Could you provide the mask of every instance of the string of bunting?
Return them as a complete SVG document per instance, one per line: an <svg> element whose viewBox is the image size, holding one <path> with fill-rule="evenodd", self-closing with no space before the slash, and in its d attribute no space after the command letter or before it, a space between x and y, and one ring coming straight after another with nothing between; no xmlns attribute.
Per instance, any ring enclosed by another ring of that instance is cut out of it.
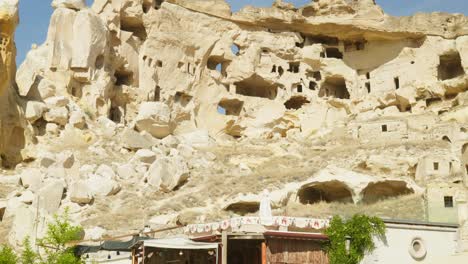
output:
<svg viewBox="0 0 468 264"><path fill-rule="evenodd" d="M280 227L278 226L286 227L309 228L320 230L325 228L329 226L330 219L309 218L293 217L277 216L277 217L266 218L256 217L241 217L233 218L219 222L208 223L204 224L197 224L187 225L184 229L184 233L189 234L202 233L206 233L218 231L223 231L229 229L236 229L240 228L244 225L261 225L275 227Z"/></svg>

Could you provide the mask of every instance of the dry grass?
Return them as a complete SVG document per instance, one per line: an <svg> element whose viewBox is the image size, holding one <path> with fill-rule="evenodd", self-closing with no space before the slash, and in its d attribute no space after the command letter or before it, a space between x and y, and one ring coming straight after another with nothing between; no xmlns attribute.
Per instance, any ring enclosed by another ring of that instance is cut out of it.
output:
<svg viewBox="0 0 468 264"><path fill-rule="evenodd" d="M423 197L420 195L413 194L411 195L403 196L392 198L372 204L354 204L332 203L321 202L321 203L310 205L305 205L297 203L291 203L284 209L284 213L288 215L307 217L326 217L336 215L340 215L347 217L357 214L363 214L382 217L383 218L421 220L425 220L425 214Z"/></svg>

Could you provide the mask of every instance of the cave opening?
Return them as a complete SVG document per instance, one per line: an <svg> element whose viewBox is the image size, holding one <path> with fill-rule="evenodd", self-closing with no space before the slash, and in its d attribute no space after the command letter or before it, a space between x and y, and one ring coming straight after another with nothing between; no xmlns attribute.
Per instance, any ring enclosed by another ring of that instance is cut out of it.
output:
<svg viewBox="0 0 468 264"><path fill-rule="evenodd" d="M239 116L243 108L244 102L236 99L224 99L220 101L218 105L218 109L220 106L223 110L224 108L224 114L227 115Z"/></svg>
<svg viewBox="0 0 468 264"><path fill-rule="evenodd" d="M274 84L268 82L262 78L257 75L250 76L251 77L240 82L235 83L236 89L236 93L240 95L248 96L253 97L258 97L270 99L272 100L276 98L278 91L278 86Z"/></svg>
<svg viewBox="0 0 468 264"><path fill-rule="evenodd" d="M461 58L459 53L457 52L454 52L446 54L440 56L439 59L440 62L438 68L438 79L441 80L445 80L452 79L465 74L463 67L461 63Z"/></svg>
<svg viewBox="0 0 468 264"><path fill-rule="evenodd" d="M349 203L353 203L352 193L348 186L345 183L335 180L332 181L322 182L309 185L300 189L298 193L299 202L303 204L313 204L322 202L332 203L330 202Z"/></svg>
<svg viewBox="0 0 468 264"><path fill-rule="evenodd" d="M230 211L242 216L249 214L255 213L259 211L260 204L257 202L237 202L239 203L234 203L230 205L224 210L229 211Z"/></svg>
<svg viewBox="0 0 468 264"><path fill-rule="evenodd" d="M343 59L343 55L339 50L338 48L331 47L327 47L329 48L326 48L326 57L329 58Z"/></svg>
<svg viewBox="0 0 468 264"><path fill-rule="evenodd" d="M301 108L305 104L310 103L310 102L306 97L302 96L294 96L284 103L285 107L290 110L292 109L297 110Z"/></svg>
<svg viewBox="0 0 468 264"><path fill-rule="evenodd" d="M347 89L345 79L342 77L328 77L323 84L321 88L319 93L319 97L332 97L342 99L350 99L350 95Z"/></svg>
<svg viewBox="0 0 468 264"><path fill-rule="evenodd" d="M123 70L116 70L114 74L115 80L115 85L119 86L124 85L131 85L131 84L133 80L133 73L129 71Z"/></svg>
<svg viewBox="0 0 468 264"><path fill-rule="evenodd" d="M366 188L362 192L362 203L374 203L386 199L414 193L414 190L408 187L406 182L402 181L382 181L384 182L369 183Z"/></svg>

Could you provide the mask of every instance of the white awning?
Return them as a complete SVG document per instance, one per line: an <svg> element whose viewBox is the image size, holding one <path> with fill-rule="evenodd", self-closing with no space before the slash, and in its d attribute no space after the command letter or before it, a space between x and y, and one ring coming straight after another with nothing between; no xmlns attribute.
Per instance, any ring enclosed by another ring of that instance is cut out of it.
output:
<svg viewBox="0 0 468 264"><path fill-rule="evenodd" d="M218 243L211 243L195 242L191 240L184 238L169 238L167 239L163 239L145 240L143 243L144 247L160 248L167 249L218 249Z"/></svg>

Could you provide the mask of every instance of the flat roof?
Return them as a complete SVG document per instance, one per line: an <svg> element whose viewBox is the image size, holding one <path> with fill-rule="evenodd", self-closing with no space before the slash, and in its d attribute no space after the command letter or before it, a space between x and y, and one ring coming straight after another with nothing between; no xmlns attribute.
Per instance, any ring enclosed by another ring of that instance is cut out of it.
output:
<svg viewBox="0 0 468 264"><path fill-rule="evenodd" d="M420 226L440 227L453 228L458 228L459 226L458 224L448 223L432 222L415 220L399 219L393 219L383 218L384 223L395 224L415 225Z"/></svg>

